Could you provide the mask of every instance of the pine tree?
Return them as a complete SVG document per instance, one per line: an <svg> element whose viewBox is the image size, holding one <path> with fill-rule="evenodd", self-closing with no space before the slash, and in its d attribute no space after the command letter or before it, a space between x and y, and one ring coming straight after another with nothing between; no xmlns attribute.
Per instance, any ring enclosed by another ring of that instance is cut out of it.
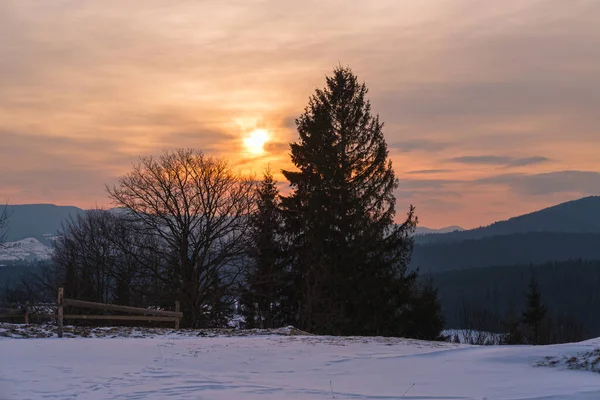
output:
<svg viewBox="0 0 600 400"><path fill-rule="evenodd" d="M511 303L508 310L507 314L503 322L506 332L503 337L503 344L511 345L515 345L522 344L524 340L520 325L522 324L517 314L516 316L514 310L512 303Z"/></svg>
<svg viewBox="0 0 600 400"><path fill-rule="evenodd" d="M266 169L261 185L257 189L257 210L251 219L251 233L252 239L251 256L253 264L246 278L246 286L242 296L243 313L245 317L247 328L270 328L279 326L283 323L282 306L282 297L286 282L286 277L282 262L281 223L281 214L279 208L279 192L270 169Z"/></svg>
<svg viewBox="0 0 600 400"><path fill-rule="evenodd" d="M439 338L444 326L444 320L438 295L438 291L434 284L432 277L428 277L419 284L415 286L414 293L410 302L410 307L404 319L406 328L405 335L409 337L425 340L435 340Z"/></svg>
<svg viewBox="0 0 600 400"><path fill-rule="evenodd" d="M522 321L528 328L528 338L531 344L541 344L541 338L540 331L541 325L546 315L547 311L546 307L541 303L541 295L538 288L537 281L532 277L529 286L529 290L527 294L527 307L522 316Z"/></svg>
<svg viewBox="0 0 600 400"><path fill-rule="evenodd" d="M413 245L411 234L417 224L412 205L404 222L399 225L394 225L395 209L394 189L398 186L382 131L383 125L377 116L372 115L365 84L360 84L349 68L337 67L331 77L327 77L325 88L316 90L304 112L296 121L299 140L291 145L291 157L297 171L283 171L292 189L292 194L282 199L289 259L293 280L293 300L297 327L317 333L348 334L401 334L401 308L409 299L415 275L406 272Z"/></svg>

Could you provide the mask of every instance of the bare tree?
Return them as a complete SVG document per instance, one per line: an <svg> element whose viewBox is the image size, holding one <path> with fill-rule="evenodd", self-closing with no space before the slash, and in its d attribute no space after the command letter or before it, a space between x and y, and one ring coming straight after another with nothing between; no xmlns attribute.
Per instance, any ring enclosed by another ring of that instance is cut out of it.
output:
<svg viewBox="0 0 600 400"><path fill-rule="evenodd" d="M247 222L255 206L255 181L234 171L225 160L206 156L199 151L181 149L165 153L158 157L142 157L130 173L120 178L117 186L106 188L115 205L126 209L123 215L143 234L156 237L162 244L158 250L170 266L168 273L179 296L184 314L183 324L192 327L207 326L226 308L231 289L236 282L244 264L248 242Z"/></svg>

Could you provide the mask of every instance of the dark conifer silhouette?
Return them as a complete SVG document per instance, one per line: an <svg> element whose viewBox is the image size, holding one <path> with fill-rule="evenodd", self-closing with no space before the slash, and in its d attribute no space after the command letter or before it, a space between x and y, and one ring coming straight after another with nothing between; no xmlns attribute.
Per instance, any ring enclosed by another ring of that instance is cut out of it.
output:
<svg viewBox="0 0 600 400"><path fill-rule="evenodd" d="M248 328L269 328L281 326L285 319L282 311L283 291L286 285L287 279L282 261L282 242L281 238L282 226L281 214L279 208L279 192L270 169L266 169L263 179L257 190L256 200L257 204L255 213L252 217L250 225L251 233L251 241L250 254L253 262L247 274L242 296L243 314Z"/></svg>
<svg viewBox="0 0 600 400"><path fill-rule="evenodd" d="M541 301L541 295L539 291L537 281L532 277L529 287L529 290L527 294L527 305L525 310L522 315L522 320L528 329L528 341L533 344L541 344L541 334L540 329L547 312L546 308Z"/></svg>
<svg viewBox="0 0 600 400"><path fill-rule="evenodd" d="M327 77L325 88L316 90L304 112L296 121L299 140L291 145L291 158L297 170L282 171L292 187L291 195L282 199L287 238L289 242L288 253L293 282L293 303L299 327L313 332L343 334L402 334L401 309L408 302L416 275L406 271L414 243L411 236L417 221L412 205L403 223L399 225L394 224L395 208L394 189L398 186L382 131L383 126L378 117L372 115L366 86L360 83L349 68L337 67L331 77Z"/></svg>

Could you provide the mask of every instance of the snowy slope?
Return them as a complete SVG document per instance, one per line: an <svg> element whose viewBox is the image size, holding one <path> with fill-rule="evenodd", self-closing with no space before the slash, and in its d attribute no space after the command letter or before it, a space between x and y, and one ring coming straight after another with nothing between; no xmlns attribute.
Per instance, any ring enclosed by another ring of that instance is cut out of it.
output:
<svg viewBox="0 0 600 400"><path fill-rule="evenodd" d="M21 260L28 261L49 259L52 255L52 249L35 238L26 238L18 241L10 242L5 243L4 247L0 247L0 261L16 261Z"/></svg>
<svg viewBox="0 0 600 400"><path fill-rule="evenodd" d="M600 400L600 377L597 373L535 366L546 357L562 357L600 347L600 339L577 344L533 347L477 347L444 343L396 339L319 337L309 336L191 337L184 335L168 335L143 338L0 339L0 398L17 400L50 398L57 399L276 399L463 399Z"/></svg>

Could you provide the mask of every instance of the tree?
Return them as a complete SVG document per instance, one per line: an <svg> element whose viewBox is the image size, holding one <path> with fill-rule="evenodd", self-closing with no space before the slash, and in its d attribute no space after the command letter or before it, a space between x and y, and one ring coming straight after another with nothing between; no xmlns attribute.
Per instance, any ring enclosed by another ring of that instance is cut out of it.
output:
<svg viewBox="0 0 600 400"><path fill-rule="evenodd" d="M523 336L520 325L522 325L517 313L515 316L514 308L512 302L511 302L509 306L508 311L504 319L503 324L505 328L506 332L503 336L503 344L512 345L517 345L523 343Z"/></svg>
<svg viewBox="0 0 600 400"><path fill-rule="evenodd" d="M547 312L546 308L541 301L541 295L539 291L537 282L534 277L532 277L529 286L529 290L527 294L527 304L522 316L522 321L528 328L528 340L533 344L541 344L541 334L540 329Z"/></svg>
<svg viewBox="0 0 600 400"><path fill-rule="evenodd" d="M252 259L252 265L247 274L242 300L247 328L269 328L281 326L284 322L285 318L282 312L282 304L286 282L286 275L283 264L281 235L282 231L282 220L279 208L279 192L270 169L266 169L261 185L256 189L256 211L252 217L250 226L251 240L250 255Z"/></svg>
<svg viewBox="0 0 600 400"><path fill-rule="evenodd" d="M4 244L6 240L6 232L8 225L9 215L8 211L8 207L9 206L5 205L0 213L0 249Z"/></svg>
<svg viewBox="0 0 600 400"><path fill-rule="evenodd" d="M434 285L433 278L430 276L423 280L420 284L415 286L409 309L405 318L406 332L407 336L423 340L435 340L439 338L444 326L444 320L438 296L438 291Z"/></svg>
<svg viewBox="0 0 600 400"><path fill-rule="evenodd" d="M237 284L246 261L245 257L248 245L248 220L254 209L254 180L234 171L225 160L206 156L199 151L181 149L165 153L158 157L142 157L131 172L119 179L118 185L106 188L110 197L117 206L125 208L124 217L134 224L139 233L156 238L161 244L157 251L170 267L163 273L168 279L174 292L178 294L184 316L181 325L192 327L210 326L221 323L233 300L233 286Z"/></svg>
<svg viewBox="0 0 600 400"><path fill-rule="evenodd" d="M395 197L393 192L398 186L382 131L383 126L378 117L372 115L365 84L360 84L349 68L337 67L331 77L326 77L326 88L316 90L304 112L296 121L299 140L291 145L291 158L297 170L283 170L293 192L282 200L288 256L293 280L293 301L298 327L320 333L355 334L401 334L400 317L402 307L408 300L416 274L406 272L413 244L411 235L417 222L412 205L403 224L395 225Z"/></svg>
<svg viewBox="0 0 600 400"><path fill-rule="evenodd" d="M58 284L63 286L68 297L100 302L127 305L147 306L141 299L149 294L154 296L151 301L156 303L157 297L162 300L171 300L175 297L164 285L158 290L155 279L161 276L155 273L162 268L156 250L161 244L151 237L140 235L123 216L107 210L97 209L87 211L65 222L54 243L53 264L42 269L39 278L41 288L55 291Z"/></svg>
<svg viewBox="0 0 600 400"><path fill-rule="evenodd" d="M111 302L114 294L112 271L117 262L116 248L111 243L116 219L106 210L90 210L65 222L54 243L54 249L52 260L57 269L56 275L60 276L67 297L105 303Z"/></svg>

